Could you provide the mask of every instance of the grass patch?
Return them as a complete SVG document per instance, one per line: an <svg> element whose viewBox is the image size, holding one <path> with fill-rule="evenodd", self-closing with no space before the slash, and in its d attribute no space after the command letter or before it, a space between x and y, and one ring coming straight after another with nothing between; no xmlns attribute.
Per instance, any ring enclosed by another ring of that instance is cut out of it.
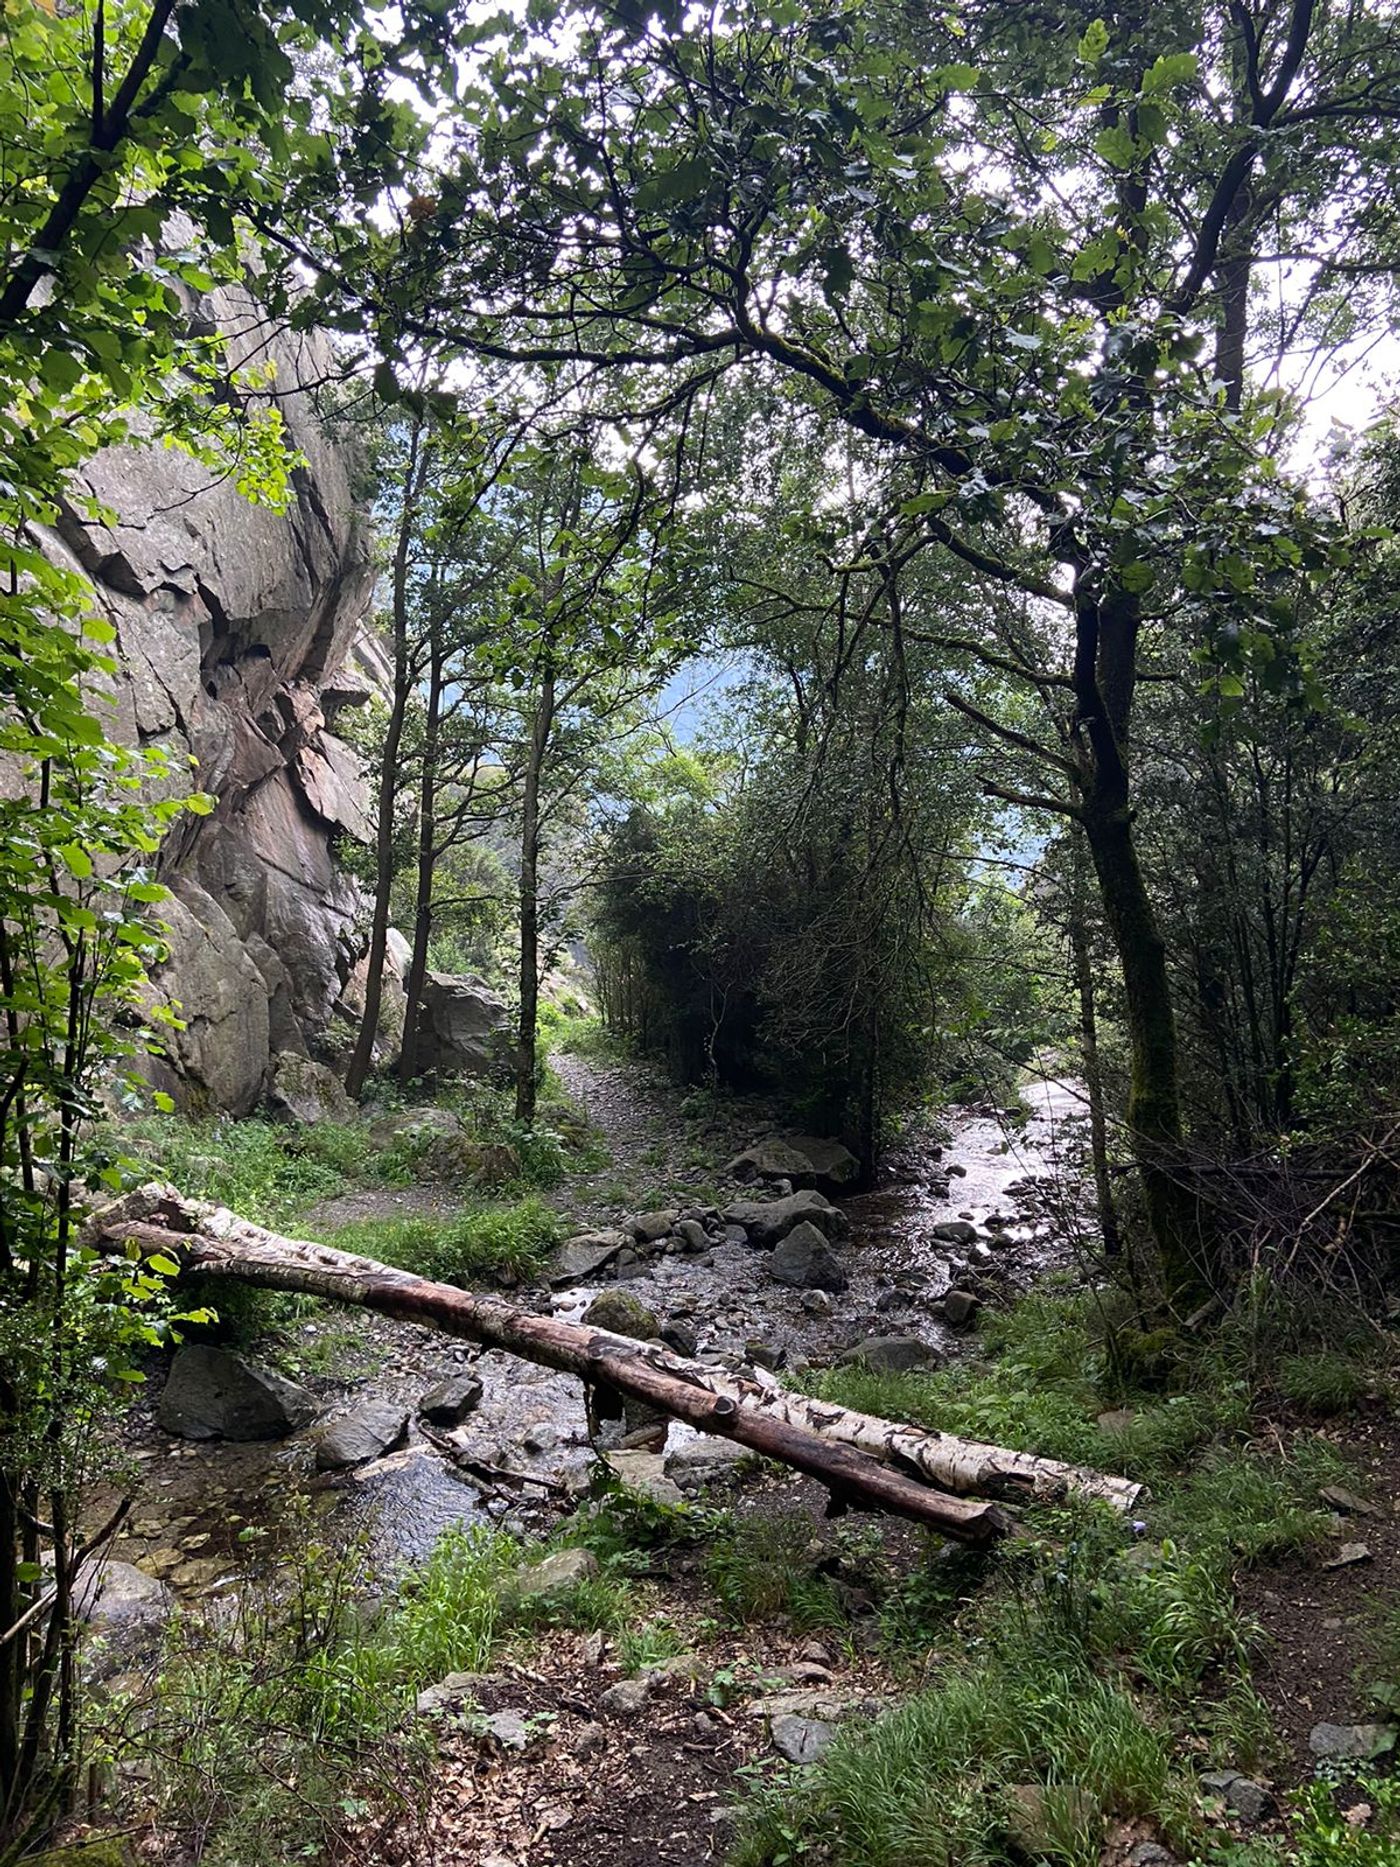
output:
<svg viewBox="0 0 1400 1867"><path fill-rule="evenodd" d="M1171 1735L1150 1722L1127 1689L1085 1667L1042 1658L999 1654L987 1663L960 1667L935 1688L914 1695L871 1727L842 1734L821 1762L761 1793L747 1810L731 1859L735 1867L776 1867L825 1846L844 1867L974 1867L1037 1855L1077 1867L1096 1867L1101 1851L1101 1812L1124 1816L1168 1812L1168 1833L1185 1833L1185 1809L1173 1785ZM1026 1847L1013 1789L1027 1784L1052 1786L1043 1804L1036 1841Z"/></svg>
<svg viewBox="0 0 1400 1867"><path fill-rule="evenodd" d="M125 1128L123 1143L143 1171L173 1182L185 1195L226 1205L248 1220L281 1231L316 1203L339 1194L364 1179L366 1144L362 1129L325 1123L309 1129L293 1128L255 1118L198 1120L169 1116L151 1116Z"/></svg>
<svg viewBox="0 0 1400 1867"><path fill-rule="evenodd" d="M359 1220L326 1233L323 1241L343 1250L372 1257L438 1281L457 1283L465 1287L486 1280L524 1281L542 1270L563 1232L558 1215L534 1193L510 1206L485 1207L442 1218L419 1216Z"/></svg>

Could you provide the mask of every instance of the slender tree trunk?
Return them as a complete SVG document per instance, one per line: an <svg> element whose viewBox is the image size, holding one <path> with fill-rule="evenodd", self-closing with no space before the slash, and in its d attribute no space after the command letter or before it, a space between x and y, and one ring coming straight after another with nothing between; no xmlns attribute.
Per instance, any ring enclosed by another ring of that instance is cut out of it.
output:
<svg viewBox="0 0 1400 1867"><path fill-rule="evenodd" d="M516 1052L516 1118L524 1123L533 1123L536 1105L537 1034L539 979L539 880L541 783L553 730L556 684L552 666L547 666L542 678L538 703L534 712L523 785L519 905L520 911L519 1019Z"/></svg>
<svg viewBox="0 0 1400 1867"><path fill-rule="evenodd" d="M440 747L443 662L438 626L435 621L429 676L418 810L418 843L413 946L406 986L405 1024L398 1066L399 1081L406 1087L417 1075L418 1021L432 927L436 828L436 790Z"/></svg>
<svg viewBox="0 0 1400 1867"><path fill-rule="evenodd" d="M394 818L400 782L399 761L406 712L412 689L408 617L409 563L414 532L423 432L422 422L416 420L411 431L392 574L392 606L394 653L394 681L391 708L378 781L376 820L376 880L365 988L365 1007L356 1044L345 1078L346 1093L359 1100L371 1068L383 997L383 970L389 924L391 890L394 877Z"/></svg>
<svg viewBox="0 0 1400 1867"><path fill-rule="evenodd" d="M1121 1255L1122 1247L1109 1170L1105 1105L1098 1041L1096 1000L1088 933L1083 846L1078 832L1071 835L1072 905L1069 926L1072 961L1079 1001L1081 1052L1088 1100L1091 1156L1099 1221L1105 1256L1115 1259Z"/></svg>

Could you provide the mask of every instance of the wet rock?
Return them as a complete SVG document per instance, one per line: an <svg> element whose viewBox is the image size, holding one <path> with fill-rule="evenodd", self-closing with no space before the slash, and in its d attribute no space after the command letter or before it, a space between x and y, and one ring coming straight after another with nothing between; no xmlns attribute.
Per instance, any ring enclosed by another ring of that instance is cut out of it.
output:
<svg viewBox="0 0 1400 1867"><path fill-rule="evenodd" d="M1012 1234L1003 1230L998 1230L990 1234L986 1241L989 1249L996 1252L1006 1251L1014 1248L1017 1242Z"/></svg>
<svg viewBox="0 0 1400 1867"><path fill-rule="evenodd" d="M825 1317L832 1313L834 1305L830 1294L823 1290L807 1290L802 1293L801 1306L805 1313L814 1317Z"/></svg>
<svg viewBox="0 0 1400 1867"><path fill-rule="evenodd" d="M1097 1799L1087 1789L1071 1784L1048 1786L1037 1784L1010 1785L1005 1792L1005 1829L1010 1839L1024 1852L1034 1858L1061 1853L1067 1835L1097 1836L1102 1828L1102 1813Z"/></svg>
<svg viewBox="0 0 1400 1867"><path fill-rule="evenodd" d="M933 1227L931 1236L938 1241L964 1246L973 1245L978 1239L976 1227L967 1221L960 1219L949 1220Z"/></svg>
<svg viewBox="0 0 1400 1867"><path fill-rule="evenodd" d="M846 1350L838 1358L844 1364L861 1364L876 1372L893 1373L937 1369L946 1358L935 1348L916 1337L907 1335L870 1336Z"/></svg>
<svg viewBox="0 0 1400 1867"><path fill-rule="evenodd" d="M1350 1761L1371 1761L1394 1750L1397 1737L1397 1727L1391 1724L1373 1723L1345 1725L1322 1722L1312 1728L1308 1741L1311 1752L1320 1758Z"/></svg>
<svg viewBox="0 0 1400 1867"><path fill-rule="evenodd" d="M666 1475L666 1460L662 1454L633 1449L625 1449L605 1453L604 1461L621 1483L628 1489L663 1505L681 1505L684 1501L683 1493L673 1479Z"/></svg>
<svg viewBox="0 0 1400 1867"><path fill-rule="evenodd" d="M540 1421L527 1427L521 1436L520 1445L529 1454L538 1456L551 1452L557 1448L560 1436L558 1428L548 1421Z"/></svg>
<svg viewBox="0 0 1400 1867"><path fill-rule="evenodd" d="M607 1689L599 1697L598 1708L609 1716L626 1719L638 1717L645 1707L649 1696L649 1683L644 1677L621 1681Z"/></svg>
<svg viewBox="0 0 1400 1867"><path fill-rule="evenodd" d="M75 1579L74 1616L126 1651L141 1644L142 1637L157 1632L163 1625L174 1605L173 1592L164 1582L129 1563L116 1560L85 1563Z"/></svg>
<svg viewBox="0 0 1400 1867"><path fill-rule="evenodd" d="M585 1581L595 1579L599 1572L598 1560L590 1551L579 1548L570 1548L553 1553L539 1562L520 1571L513 1583L513 1591L518 1597L532 1598L572 1588Z"/></svg>
<svg viewBox="0 0 1400 1867"><path fill-rule="evenodd" d="M748 1235L742 1226L735 1224L724 1224L721 1229L719 1236L719 1242L732 1247L742 1246L748 1243Z"/></svg>
<svg viewBox="0 0 1400 1867"><path fill-rule="evenodd" d="M274 1372L254 1365L229 1351L209 1345L189 1345L176 1352L156 1416L162 1429L172 1435L193 1439L222 1438L237 1441L257 1441L283 1437L314 1419L320 1409L314 1397L304 1388Z"/></svg>
<svg viewBox="0 0 1400 1867"><path fill-rule="evenodd" d="M676 1221L675 1234L687 1251L697 1254L709 1250L714 1242L707 1233L704 1226L698 1219L690 1218Z"/></svg>
<svg viewBox="0 0 1400 1867"><path fill-rule="evenodd" d="M776 1372L785 1365L787 1358L786 1349L768 1344L760 1340L751 1338L746 1341L744 1347L745 1357L750 1364Z"/></svg>
<svg viewBox="0 0 1400 1867"><path fill-rule="evenodd" d="M774 1281L792 1288L818 1288L830 1291L843 1291L850 1281L840 1261L832 1250L825 1235L814 1225L804 1221L795 1226L774 1249L768 1261L768 1273Z"/></svg>
<svg viewBox="0 0 1400 1867"><path fill-rule="evenodd" d="M408 1414L402 1406L386 1400L370 1400L360 1405L350 1414L319 1429L315 1437L315 1464L319 1471L334 1471L366 1463L393 1449L407 1432Z"/></svg>
<svg viewBox="0 0 1400 1867"><path fill-rule="evenodd" d="M968 1169L959 1164L951 1163L946 1165L944 1171L947 1176L958 1178L966 1178Z"/></svg>
<svg viewBox="0 0 1400 1867"><path fill-rule="evenodd" d="M981 1299L970 1291L956 1289L949 1292L942 1301L943 1315L949 1326L955 1329L969 1328L975 1324L977 1314L981 1307Z"/></svg>
<svg viewBox="0 0 1400 1867"><path fill-rule="evenodd" d="M724 1209L724 1222L743 1228L748 1242L763 1248L774 1247L802 1222L815 1226L830 1238L842 1236L846 1228L845 1216L816 1191L800 1191L782 1199L762 1201L752 1200L736 1202Z"/></svg>
<svg viewBox="0 0 1400 1867"><path fill-rule="evenodd" d="M327 1066L297 1052L283 1051L274 1058L267 1099L271 1113L302 1126L312 1127L325 1121L347 1126L357 1118L357 1107L347 1094L339 1076Z"/></svg>
<svg viewBox="0 0 1400 1867"><path fill-rule="evenodd" d="M620 1290L608 1290L602 1292L591 1301L581 1319L583 1325L640 1340L652 1340L660 1337L661 1325L655 1313L635 1296Z"/></svg>
<svg viewBox="0 0 1400 1867"><path fill-rule="evenodd" d="M661 1324L660 1339L676 1353L684 1357L693 1359L698 1351L698 1336L693 1328L673 1320L669 1319Z"/></svg>
<svg viewBox="0 0 1400 1867"><path fill-rule="evenodd" d="M836 1727L823 1721L792 1715L775 1718L769 1729L774 1749L789 1762L802 1765L813 1763L829 1748L836 1735Z"/></svg>
<svg viewBox="0 0 1400 1867"><path fill-rule="evenodd" d="M678 1217L676 1209L653 1210L636 1216L629 1221L629 1228L634 1238L643 1243L654 1243L664 1239L671 1231Z"/></svg>
<svg viewBox="0 0 1400 1867"><path fill-rule="evenodd" d="M753 1144L728 1164L727 1172L739 1180L788 1180L793 1188L814 1188L829 1192L838 1192L855 1187L861 1178L860 1164L855 1155L840 1142L808 1136L771 1137Z"/></svg>
<svg viewBox="0 0 1400 1867"><path fill-rule="evenodd" d="M473 1374L461 1374L439 1381L421 1397L418 1406L419 1415L432 1426L449 1429L460 1425L479 1405L483 1395L483 1383Z"/></svg>

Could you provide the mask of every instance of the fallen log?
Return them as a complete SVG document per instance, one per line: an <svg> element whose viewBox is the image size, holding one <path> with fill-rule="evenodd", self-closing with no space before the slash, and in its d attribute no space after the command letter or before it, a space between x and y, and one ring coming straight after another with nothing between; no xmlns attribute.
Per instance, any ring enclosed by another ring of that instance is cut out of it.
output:
<svg viewBox="0 0 1400 1867"><path fill-rule="evenodd" d="M979 1490L994 1497L1053 1498L1074 1491L1129 1509L1142 1489L1125 1479L860 1414L675 1355L662 1346L564 1322L325 1246L272 1233L223 1208L184 1198L168 1187L146 1187L93 1217L88 1233L111 1246L167 1255L187 1270L307 1293L419 1322L618 1389L706 1432L724 1436L819 1479L838 1498L910 1517L961 1541L987 1542L1014 1529L1014 1520L993 1501L972 1501L967 1494Z"/></svg>

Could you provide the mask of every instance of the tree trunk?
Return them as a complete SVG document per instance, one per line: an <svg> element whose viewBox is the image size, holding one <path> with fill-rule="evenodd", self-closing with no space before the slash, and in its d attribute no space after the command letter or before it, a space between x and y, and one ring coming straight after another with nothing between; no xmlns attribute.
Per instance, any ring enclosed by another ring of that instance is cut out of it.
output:
<svg viewBox="0 0 1400 1867"><path fill-rule="evenodd" d="M183 1199L169 1188L148 1187L96 1216L92 1230L118 1249L131 1242L170 1255L188 1269L327 1297L430 1325L614 1388L709 1433L720 1434L817 1478L841 1498L916 1519L963 1541L983 1541L1006 1532L1013 1522L991 1504L966 1502L968 1492L1020 1499L1063 1497L1069 1490L1130 1509L1143 1488L1123 1478L874 1418L681 1357L662 1347L557 1320L316 1244L281 1237L216 1206Z"/></svg>
<svg viewBox="0 0 1400 1867"><path fill-rule="evenodd" d="M400 782L399 759L404 723L412 687L408 631L408 570L414 527L419 464L423 430L421 421L415 421L410 437L393 567L392 606L394 641L394 681L391 710L379 774L376 817L376 880L365 988L365 1007L356 1044L345 1078L346 1091L353 1099L360 1099L371 1067L382 1003L383 977L394 870L394 815Z"/></svg>
<svg viewBox="0 0 1400 1867"><path fill-rule="evenodd" d="M1100 588L1084 564L1077 566L1073 739L1078 755L1077 783L1081 801L1077 814L1092 857L1106 924L1121 966L1131 1061L1131 1080L1126 1115L1160 1273L1168 1298L1195 1297L1206 1287L1197 1203L1184 1174L1176 1030L1165 945L1137 854L1129 773L1129 731L1135 690L1137 641L1142 618L1139 599L1118 587Z"/></svg>
<svg viewBox="0 0 1400 1867"><path fill-rule="evenodd" d="M1070 838L1072 881L1069 938L1080 1011L1080 1040L1089 1113L1091 1159L1100 1229L1106 1258L1119 1258L1123 1252L1109 1169L1103 1076L1099 1057L1096 1000L1088 933L1083 844L1077 831Z"/></svg>
<svg viewBox="0 0 1400 1867"><path fill-rule="evenodd" d="M516 1052L516 1119L530 1125L535 1116L539 974L539 881L541 781L553 730L556 686L552 665L547 665L542 677L540 696L533 715L523 784L519 905L520 910L519 1017Z"/></svg>
<svg viewBox="0 0 1400 1867"><path fill-rule="evenodd" d="M405 987L405 1022L398 1066L399 1080L406 1088L417 1076L418 1014L427 968L428 948L431 934L437 816L436 791L440 747L443 661L438 625L435 621L428 687L418 806L418 842L413 943L410 965Z"/></svg>

